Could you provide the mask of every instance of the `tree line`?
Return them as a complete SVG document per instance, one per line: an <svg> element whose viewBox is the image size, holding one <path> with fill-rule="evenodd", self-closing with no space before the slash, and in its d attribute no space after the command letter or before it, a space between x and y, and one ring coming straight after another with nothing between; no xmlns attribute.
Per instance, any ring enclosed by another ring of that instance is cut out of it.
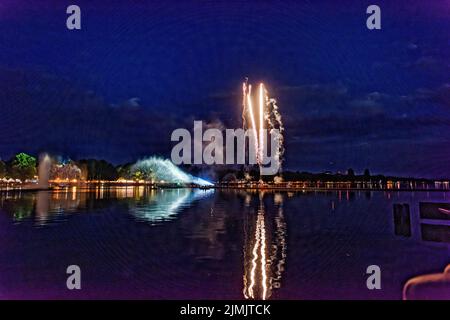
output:
<svg viewBox="0 0 450 320"><path fill-rule="evenodd" d="M75 179L90 180L101 180L114 181L120 178L136 180L148 180L153 175L147 170L133 167L135 163L130 163L122 164L117 166L105 160L92 159L72 160L62 160L55 158L51 158L51 165L49 175L49 179L66 179L71 180ZM6 161L0 160L0 179L4 178L9 179L18 179L22 181L37 179L38 172L39 160L33 156L22 152L15 155L10 159Z"/></svg>
<svg viewBox="0 0 450 320"><path fill-rule="evenodd" d="M141 166L136 166L135 163L128 163L115 166L105 160L91 159L84 159L76 161L70 160L61 161L53 157L50 172L50 179L66 179L99 180L114 181L120 178L132 180L149 180L153 178L153 172ZM353 169L349 168L346 173L334 173L329 172L315 173L292 171L285 171L279 176L285 181L384 181L393 179L400 180L416 180L426 181L426 179L403 178L397 177L389 177L382 175L371 175L368 169L365 169L362 174L358 175ZM39 163L36 157L22 152L15 155L10 159L6 161L0 160L0 178L15 179L19 179L23 181L35 179L38 173L38 167ZM256 181L261 179L267 182L275 180L275 176L260 176L259 171L257 166L233 168L225 166L217 166L209 169L208 175L216 181L233 181L246 179ZM181 169L193 175L198 175L205 169L192 165L184 165Z"/></svg>

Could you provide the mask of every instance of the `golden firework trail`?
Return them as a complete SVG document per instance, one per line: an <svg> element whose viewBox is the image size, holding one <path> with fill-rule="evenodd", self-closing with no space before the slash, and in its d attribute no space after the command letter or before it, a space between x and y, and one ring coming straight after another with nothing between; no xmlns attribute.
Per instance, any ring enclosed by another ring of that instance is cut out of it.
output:
<svg viewBox="0 0 450 320"><path fill-rule="evenodd" d="M264 121L265 103L264 99L265 91L264 84L262 83L260 84L259 93L259 160L261 164L262 162L263 157L264 139L264 131L263 133L264 127Z"/></svg>
<svg viewBox="0 0 450 320"><path fill-rule="evenodd" d="M255 119L253 110L253 106L251 96L251 85L248 85L247 96L247 105L251 122L252 129L255 139L254 138L255 144L255 151L257 154L258 150L258 137L257 132ZM258 163L260 163L259 161L258 159Z"/></svg>
<svg viewBox="0 0 450 320"><path fill-rule="evenodd" d="M243 93L242 97L243 97L242 105L243 107L242 114L242 118L243 130L246 130L247 125L246 124L247 103L247 85L248 79L245 79L245 80L242 87Z"/></svg>

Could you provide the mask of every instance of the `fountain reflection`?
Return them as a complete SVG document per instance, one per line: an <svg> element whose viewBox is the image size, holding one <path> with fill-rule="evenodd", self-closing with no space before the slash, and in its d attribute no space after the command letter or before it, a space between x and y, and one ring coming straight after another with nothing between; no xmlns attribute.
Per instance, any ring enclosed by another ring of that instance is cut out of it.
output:
<svg viewBox="0 0 450 320"><path fill-rule="evenodd" d="M266 212L264 192L259 193L259 200L256 211L256 217L254 217L254 210L250 205L250 201L246 198L246 204L251 208L247 215L248 219L245 224L244 258L243 294L246 299L259 299L266 300L272 295L272 291L281 287L281 281L286 259L286 224L283 211L283 196L278 193L274 195L274 204L277 208L275 216L271 216Z"/></svg>
<svg viewBox="0 0 450 320"><path fill-rule="evenodd" d="M145 221L151 224L172 220L182 209L190 206L192 202L208 196L215 192L211 189L203 190L179 189L173 190L163 190L159 191L151 190L149 197L145 197L143 201L137 202L135 206L130 209L131 214L140 220Z"/></svg>
<svg viewBox="0 0 450 320"><path fill-rule="evenodd" d="M32 220L36 226L43 226L59 220L65 220L65 214L89 210L99 210L109 207L114 203L128 206L128 212L138 220L154 224L175 219L178 213L184 208L189 207L192 202L208 196L215 192L211 189L205 190L179 189L155 190L143 186L129 187L116 187L112 188L100 186L92 189L81 189L74 186L63 190L28 192L14 192L3 195L0 199L0 209L10 214L16 223Z"/></svg>

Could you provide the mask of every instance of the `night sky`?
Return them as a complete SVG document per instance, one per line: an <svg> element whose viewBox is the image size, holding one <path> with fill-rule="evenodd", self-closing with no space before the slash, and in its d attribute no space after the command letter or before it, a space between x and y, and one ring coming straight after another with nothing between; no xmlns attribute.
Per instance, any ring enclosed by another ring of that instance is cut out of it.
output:
<svg viewBox="0 0 450 320"><path fill-rule="evenodd" d="M277 98L286 126L286 169L319 172L326 170L345 172L350 166L358 173L368 167L372 173L422 177L450 177L450 1L285 1L88 1L74 0L42 1L0 0L0 158L5 159L20 151L36 154L45 151L75 159L91 157L102 158L117 164L152 155L170 156L171 147L170 134L174 128L192 128L194 120L204 120L211 126L234 128L241 126L241 82L246 75L252 83L265 82L272 97ZM66 9L71 3L81 6L82 31L69 31L66 27ZM366 7L371 4L380 5L382 14L382 30L366 29Z"/></svg>

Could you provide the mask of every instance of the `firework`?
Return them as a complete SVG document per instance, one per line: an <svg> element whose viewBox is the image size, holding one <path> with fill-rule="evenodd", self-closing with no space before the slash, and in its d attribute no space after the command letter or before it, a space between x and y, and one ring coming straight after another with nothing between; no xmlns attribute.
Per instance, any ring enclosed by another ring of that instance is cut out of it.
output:
<svg viewBox="0 0 450 320"><path fill-rule="evenodd" d="M263 156L264 140L264 131L263 133L264 127L264 120L265 106L264 95L265 91L264 86L261 82L259 90L259 121L260 119L259 128L259 155L260 163L262 163Z"/></svg>
<svg viewBox="0 0 450 320"><path fill-rule="evenodd" d="M251 94L251 84L248 84L248 78L245 78L243 85L243 109L242 113L243 129L247 130L247 117L249 118L250 126L255 138L254 149L256 156L257 162L260 167L263 165L264 149L267 145L264 141L264 130L266 127L266 122L270 134L272 134L274 129L278 130L279 134L277 137L278 141L278 149L275 156L281 167L281 165L284 153L284 147L283 145L284 139L283 135L284 131L284 127L280 113L275 99L268 97L268 92L263 83L260 83L258 95L259 105L258 116L259 120L258 127L256 125L255 114Z"/></svg>
<svg viewBox="0 0 450 320"><path fill-rule="evenodd" d="M258 140L257 131L256 127L252 101L251 94L251 85L248 85L247 100L247 107L248 109L251 122L252 129L255 139L254 138L255 143L254 147L255 149L255 153L258 154L258 148L259 150L258 143L259 143ZM259 157L257 157L258 164L260 164L261 163Z"/></svg>

